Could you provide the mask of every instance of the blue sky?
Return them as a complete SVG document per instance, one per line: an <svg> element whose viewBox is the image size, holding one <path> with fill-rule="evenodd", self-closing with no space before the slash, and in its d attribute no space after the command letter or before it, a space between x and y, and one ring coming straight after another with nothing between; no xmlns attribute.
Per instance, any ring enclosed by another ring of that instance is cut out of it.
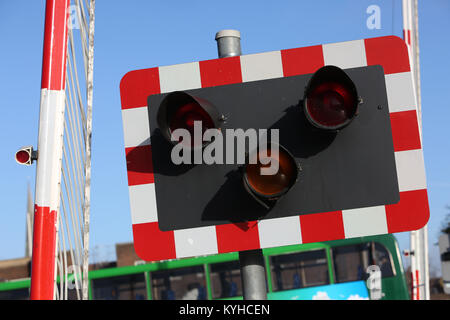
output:
<svg viewBox="0 0 450 320"><path fill-rule="evenodd" d="M115 243L132 241L120 102L119 83L123 75L130 70L217 58L215 33L222 29L238 29L241 33L242 52L245 54L388 35L402 36L401 0L283 1L231 1L216 3L209 1L96 1L96 16L92 168L91 246L109 246ZM2 206L0 217L0 260L23 256L25 248L25 218L27 181L34 187L35 167L21 167L14 162L14 153L21 146L37 143L45 1L12 1L0 0L0 36L2 43L0 54L0 90L2 113L0 120L1 155L0 160L0 199ZM423 142L431 215L429 226L429 237L432 269L440 269L436 244L441 224L449 210L445 207L450 204L450 146L447 121L450 117L450 81L447 76L450 69L450 1L446 0L420 1L419 8L423 122ZM369 30L366 25L367 15L366 10L372 3L381 7L381 29ZM409 233L396 234L402 250L409 247Z"/></svg>

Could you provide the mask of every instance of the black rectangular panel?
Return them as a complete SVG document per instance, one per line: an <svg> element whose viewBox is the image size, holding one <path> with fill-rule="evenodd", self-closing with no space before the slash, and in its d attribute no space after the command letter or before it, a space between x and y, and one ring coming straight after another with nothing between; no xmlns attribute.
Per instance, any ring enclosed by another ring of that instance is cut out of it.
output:
<svg viewBox="0 0 450 320"><path fill-rule="evenodd" d="M148 98L150 128L159 228L164 231L255 220L391 204L399 202L399 194L384 74L381 65L344 70L354 82L363 101L359 108L359 113L349 125L335 134L325 134L311 129L307 124L301 108L304 90L312 74L189 90L184 92L211 101L228 119L221 130L237 128L279 129L280 144L290 151L302 168L297 183L269 211L257 203L244 189L239 165L174 165L170 158L171 144L164 139L158 129L156 118L159 105L168 93L152 95Z"/></svg>

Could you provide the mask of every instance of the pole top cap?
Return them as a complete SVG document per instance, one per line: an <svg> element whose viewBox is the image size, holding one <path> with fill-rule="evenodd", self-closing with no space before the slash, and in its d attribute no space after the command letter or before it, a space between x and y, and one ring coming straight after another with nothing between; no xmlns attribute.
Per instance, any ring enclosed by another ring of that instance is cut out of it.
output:
<svg viewBox="0 0 450 320"><path fill-rule="evenodd" d="M235 37L240 39L240 33L238 30L226 29L227 30L222 30L216 33L215 40L218 40L219 38L226 37Z"/></svg>

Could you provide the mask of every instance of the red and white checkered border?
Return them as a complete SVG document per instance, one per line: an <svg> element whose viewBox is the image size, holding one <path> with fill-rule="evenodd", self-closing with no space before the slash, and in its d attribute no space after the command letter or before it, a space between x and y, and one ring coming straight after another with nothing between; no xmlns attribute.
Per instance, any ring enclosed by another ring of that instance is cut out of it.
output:
<svg viewBox="0 0 450 320"><path fill-rule="evenodd" d="M135 250L141 259L152 261L289 245L416 230L424 226L429 219L429 212L423 154L407 48L403 40L394 36L389 36L254 54L132 71L123 77L120 85L126 158ZM178 90L184 90L312 73L324 65L335 65L344 69L381 64L384 68L401 201L397 204L271 219L252 222L203 227L163 232L158 225L147 108L147 96Z"/></svg>

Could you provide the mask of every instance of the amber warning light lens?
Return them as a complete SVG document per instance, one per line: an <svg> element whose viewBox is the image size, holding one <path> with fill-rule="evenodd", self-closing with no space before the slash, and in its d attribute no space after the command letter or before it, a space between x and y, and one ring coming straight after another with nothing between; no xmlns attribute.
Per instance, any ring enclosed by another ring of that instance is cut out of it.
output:
<svg viewBox="0 0 450 320"><path fill-rule="evenodd" d="M270 200L276 200L287 192L293 185L296 182L298 174L298 168L295 160L286 149L281 146L278 146L278 152L272 152L273 145L269 145L267 149L261 149L249 155L249 164L246 165L244 172L244 182L249 192L260 198ZM270 167L278 167L278 170L273 174L264 174L264 170L269 171Z"/></svg>

